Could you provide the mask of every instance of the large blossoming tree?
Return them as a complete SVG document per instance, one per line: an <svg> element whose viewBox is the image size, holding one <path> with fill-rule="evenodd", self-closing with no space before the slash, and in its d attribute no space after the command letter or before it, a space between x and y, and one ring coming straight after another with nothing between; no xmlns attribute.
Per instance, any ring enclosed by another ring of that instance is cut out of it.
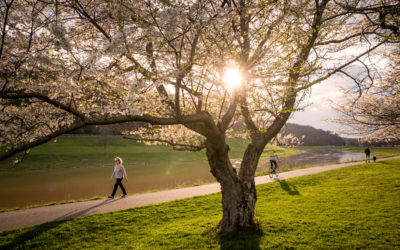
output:
<svg viewBox="0 0 400 250"><path fill-rule="evenodd" d="M338 112L338 116L335 121L344 125L348 128L342 132L354 136L358 136L361 141L372 143L398 143L400 140L400 82L399 78L400 70L400 10L399 12L400 1L395 5L373 6L351 6L342 4L348 11L362 13L379 13L379 22L373 20L369 20L372 25L379 26L388 30L391 34L388 38L388 44L391 46L386 46L384 51L375 56L375 61L380 61L380 65L376 65L375 70L371 69L365 76L363 81L362 79L352 78L356 84L354 89L346 90L346 99L340 103L336 103L334 107Z"/></svg>
<svg viewBox="0 0 400 250"><path fill-rule="evenodd" d="M62 134L85 126L140 121L153 125L130 133L142 140L158 141L174 145L179 149L199 150L205 148L211 172L221 185L223 216L220 224L223 230L228 231L254 226L254 211L257 198L254 177L258 162L265 145L273 139L299 105L312 86L339 72L346 72L347 67L365 58L367 54L388 41L387 29L371 24L371 20L379 21L379 14L355 12L330 0L267 1L232 0L214 1L201 0L137 1L133 0L117 1L58 0L54 1L20 1L4 0L1 4L2 27L0 55L1 63L0 107L1 145L6 146L0 156L2 160L46 142ZM229 147L225 141L235 120L243 121L250 142L244 154L239 172L233 168L228 155ZM355 6L374 5L375 1L347 1ZM393 1L386 1L385 5L394 5Z"/></svg>
<svg viewBox="0 0 400 250"><path fill-rule="evenodd" d="M400 50L398 45L391 50L386 50L384 58L386 59L384 63L386 70L380 78L375 80L375 83L365 91L360 94L359 89L351 94L347 94L348 98L342 103L335 104L335 107L339 114L336 121L348 127L345 133L359 136L361 140L371 143L398 143L400 140L400 82L399 78L400 70Z"/></svg>

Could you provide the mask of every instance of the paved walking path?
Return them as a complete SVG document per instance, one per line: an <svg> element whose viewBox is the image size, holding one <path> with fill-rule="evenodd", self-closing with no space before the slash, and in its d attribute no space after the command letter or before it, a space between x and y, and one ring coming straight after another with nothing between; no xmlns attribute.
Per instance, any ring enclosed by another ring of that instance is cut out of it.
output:
<svg viewBox="0 0 400 250"><path fill-rule="evenodd" d="M220 192L220 185L218 183L204 185L163 191L143 194L130 195L125 198L117 198L112 200L108 199L96 200L49 206L26 209L0 213L0 231L17 228L36 225L48 222L64 220L93 214L121 210L141 206L176 200L191 197L210 194ZM324 172L336 169L357 165L364 162L347 163L314 167L286 172L279 174L279 178L272 179L267 176L260 176L255 178L256 185L262 184L285 179ZM379 161L400 158L399 156L377 160Z"/></svg>

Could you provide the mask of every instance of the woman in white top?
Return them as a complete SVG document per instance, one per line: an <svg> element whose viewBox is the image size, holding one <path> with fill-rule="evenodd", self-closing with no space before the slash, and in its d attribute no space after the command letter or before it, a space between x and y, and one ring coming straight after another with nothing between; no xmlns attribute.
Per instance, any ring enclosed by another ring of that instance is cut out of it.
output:
<svg viewBox="0 0 400 250"><path fill-rule="evenodd" d="M123 178L125 178L127 182L128 181L125 169L123 165L122 164L123 160L119 157L117 157L116 156L115 161L114 171L111 177L111 180L114 176L116 178L116 182L112 193L108 198L113 199L116 192L118 186L120 186L121 189L123 193L122 198L124 198L127 194L124 187L123 188L122 182Z"/></svg>

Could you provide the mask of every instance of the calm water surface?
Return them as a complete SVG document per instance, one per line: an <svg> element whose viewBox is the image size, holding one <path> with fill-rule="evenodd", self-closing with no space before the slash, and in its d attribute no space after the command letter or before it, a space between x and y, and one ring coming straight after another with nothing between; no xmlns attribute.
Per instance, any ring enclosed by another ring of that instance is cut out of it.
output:
<svg viewBox="0 0 400 250"><path fill-rule="evenodd" d="M113 165L108 167L67 168L61 169L53 169L18 171L4 171L0 172L0 208L11 208L66 200L83 199L99 196L106 196L110 195L115 181L109 179L113 171ZM181 162L167 161L163 163L155 164L142 163L130 164L125 165L129 181L123 183L129 194L194 185L210 182L215 182L214 178L210 173L208 164L205 160L194 162ZM308 151L302 151L301 154L285 157L281 157L279 163L281 168L286 169L309 165L336 163L363 159L363 154L355 152L335 150L312 150ZM257 171L262 171L266 169L269 163L268 158L261 158ZM240 167L240 160L235 159L231 160L235 167ZM121 194L119 188L117 194Z"/></svg>
<svg viewBox="0 0 400 250"><path fill-rule="evenodd" d="M322 165L336 163L341 163L351 161L358 161L364 159L364 153L348 151L344 151L331 149L327 149L323 150L311 150L303 151L299 154L280 158L279 164L282 169L290 169L302 166L313 165Z"/></svg>

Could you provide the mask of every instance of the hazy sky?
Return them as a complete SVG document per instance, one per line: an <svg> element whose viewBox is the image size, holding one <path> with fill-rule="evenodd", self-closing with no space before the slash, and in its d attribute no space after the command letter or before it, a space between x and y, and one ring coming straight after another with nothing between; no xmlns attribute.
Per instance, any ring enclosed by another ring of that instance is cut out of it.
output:
<svg viewBox="0 0 400 250"><path fill-rule="evenodd" d="M294 114L289 121L290 123L294 123L302 125L309 125L319 129L327 130L336 132L340 134L340 129L344 128L342 125L327 121L336 117L336 112L331 108L332 102L339 103L344 100L343 93L340 88L343 88L347 90L355 87L355 83L349 78L341 74L336 74L325 81L317 85L312 88L312 93L303 101L302 106L309 104L304 111L299 111ZM368 64L372 66L371 73L373 75L377 72L383 73L386 66L386 59L381 57L370 54L368 57ZM354 75L358 75L358 77L365 77L365 69L358 63L356 63L346 69ZM343 56L356 53L357 54L366 49L361 47L358 49L351 48L350 52L342 51ZM379 55L390 50L392 46L383 46L374 51ZM350 135L342 135L348 137Z"/></svg>
<svg viewBox="0 0 400 250"><path fill-rule="evenodd" d="M327 130L332 131L339 132L341 125L336 123L330 122L327 120L334 118L336 115L335 111L331 108L331 101L336 102L340 102L343 98L343 94L340 89L340 87L348 87L352 82L342 76L335 75L327 80L313 87L312 90L311 97L310 95L303 101L302 106L309 104L312 104L306 107L304 111L299 111L295 113L289 121L290 123L294 123L302 125L309 125L319 129Z"/></svg>

